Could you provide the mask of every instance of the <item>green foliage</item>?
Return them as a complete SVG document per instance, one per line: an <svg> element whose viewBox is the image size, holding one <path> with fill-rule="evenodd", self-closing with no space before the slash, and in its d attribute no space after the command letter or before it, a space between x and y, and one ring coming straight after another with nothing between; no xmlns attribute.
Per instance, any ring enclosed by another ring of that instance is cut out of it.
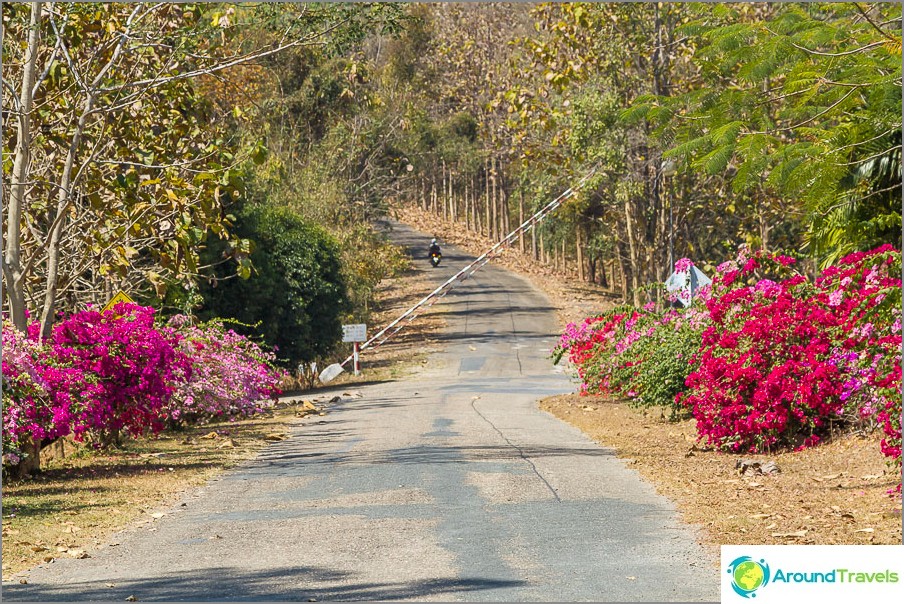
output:
<svg viewBox="0 0 904 604"><path fill-rule="evenodd" d="M229 278L236 270L227 263L219 266L215 277L200 287L205 304L199 313L205 320L217 317L230 318L256 327L268 345L277 348L279 358L290 367L301 361L312 361L330 352L341 338L341 319L348 308L348 298L340 260L340 250L337 242L321 228L306 221L289 209L264 206L251 206L239 213L236 233L254 243L250 258L254 268L248 279Z"/></svg>
<svg viewBox="0 0 904 604"><path fill-rule="evenodd" d="M688 6L688 20L678 31L692 38L699 75L681 94L640 96L621 115L626 120L650 119L657 128L656 135L670 148L665 155L677 158L694 171L730 178L735 193L796 200L808 230L802 244L825 266L850 252L900 240L901 4L790 4L748 5ZM770 222L784 219L788 215L786 204L774 204L765 215Z"/></svg>
<svg viewBox="0 0 904 604"><path fill-rule="evenodd" d="M701 330L692 328L689 323L676 325L667 323L658 326L652 337L643 338L632 346L631 354L644 361L639 365L634 382L638 396L630 401L631 405L644 407L659 406L671 408L673 417L677 415L682 407L675 402L676 395L685 390L685 379L696 367L692 360L699 346Z"/></svg>

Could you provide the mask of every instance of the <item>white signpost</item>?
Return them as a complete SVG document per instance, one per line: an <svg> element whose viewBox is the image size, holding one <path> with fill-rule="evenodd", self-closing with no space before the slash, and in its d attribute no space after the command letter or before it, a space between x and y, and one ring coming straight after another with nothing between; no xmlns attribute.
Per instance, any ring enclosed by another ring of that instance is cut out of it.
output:
<svg viewBox="0 0 904 604"><path fill-rule="evenodd" d="M358 376L360 372L359 355L359 343L367 341L366 332L366 324L351 324L342 326L343 332L343 342L353 342L353 359L354 375Z"/></svg>

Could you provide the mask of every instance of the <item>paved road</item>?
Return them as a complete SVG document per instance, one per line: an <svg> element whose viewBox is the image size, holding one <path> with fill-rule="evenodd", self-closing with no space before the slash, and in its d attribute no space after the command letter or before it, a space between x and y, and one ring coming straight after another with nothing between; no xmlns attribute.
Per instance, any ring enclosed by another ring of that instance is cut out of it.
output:
<svg viewBox="0 0 904 604"><path fill-rule="evenodd" d="M117 537L118 547L104 547L85 560L61 560L31 572L28 585L4 586L3 599L123 600L131 594L142 600L506 600L686 601L719 599L716 565L695 542L692 530L677 523L673 507L619 460L571 427L536 408L537 398L573 390L573 383L546 358L558 331L549 301L524 280L490 265L443 300L448 329L440 337L444 345L419 375L401 382L362 387L363 398L344 398L319 424L294 427L291 439L271 445L257 458L190 494L150 531L136 528ZM419 260L438 282L453 274L468 258L447 247L443 265L436 270ZM393 236L421 254L430 239L399 225Z"/></svg>

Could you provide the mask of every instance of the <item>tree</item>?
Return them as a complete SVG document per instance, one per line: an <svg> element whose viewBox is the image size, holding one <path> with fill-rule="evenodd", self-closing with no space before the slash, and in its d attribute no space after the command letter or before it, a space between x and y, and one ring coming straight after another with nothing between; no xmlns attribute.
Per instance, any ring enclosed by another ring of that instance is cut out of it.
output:
<svg viewBox="0 0 904 604"><path fill-rule="evenodd" d="M658 126L658 136L669 149L666 154L707 175L728 173L735 194L745 194L762 203L761 222L777 222L796 210L805 215L807 230L804 240L811 255L825 265L854 250L871 248L883 242L900 241L901 9L899 4L836 4L718 5L716 9L693 9L679 32L692 39L700 74L684 93L668 98L658 94L638 98L626 116L648 118ZM800 200L798 207L789 208L786 200Z"/></svg>
<svg viewBox="0 0 904 604"><path fill-rule="evenodd" d="M309 362L326 355L340 338L342 316L348 309L348 299L340 262L340 251L337 242L322 229L306 221L290 209L253 205L239 213L236 229L238 235L255 243L250 255L254 273L247 279L230 278L234 270L225 265L219 266L215 275L200 286L205 305L198 313L205 319L219 317L233 319L245 324L235 328L249 335L262 334L265 342L276 349L281 361L291 367L302 361Z"/></svg>
<svg viewBox="0 0 904 604"><path fill-rule="evenodd" d="M191 286L205 269L198 264L198 253L210 235L228 239L231 220L224 207L242 192L241 164L262 158L265 150L255 141L243 146L230 125L243 114L243 106L219 106L201 91L205 80L224 78L231 71L295 48L340 45L363 34L374 17L394 10L377 7L298 5L86 4L15 5L3 4L5 72L3 94L4 120L16 121L4 142L4 190L7 200L3 274L7 304L17 328L24 329L26 308L38 313L46 337L58 310L70 310L88 302L104 302L113 287L142 288L162 297L168 285Z"/></svg>

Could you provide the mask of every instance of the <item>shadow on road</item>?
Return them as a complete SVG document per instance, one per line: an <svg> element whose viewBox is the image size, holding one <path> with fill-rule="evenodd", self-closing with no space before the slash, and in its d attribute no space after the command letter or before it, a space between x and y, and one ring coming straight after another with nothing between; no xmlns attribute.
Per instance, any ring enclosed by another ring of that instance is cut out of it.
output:
<svg viewBox="0 0 904 604"><path fill-rule="evenodd" d="M376 465L421 464L426 465L455 463L466 464L476 461L489 461L508 462L520 456L534 459L539 458L566 457L612 457L612 451L600 448L545 447L523 446L516 449L509 445L498 446L418 446L400 449L344 451L340 452L316 451L300 453L284 452L272 458L261 457L260 462L266 465L268 471L277 471L282 467L297 468L299 463L303 463L307 466L316 465Z"/></svg>
<svg viewBox="0 0 904 604"><path fill-rule="evenodd" d="M526 585L525 581L492 579L481 577L441 578L400 583L354 582L351 573L339 572L326 568L295 566L250 572L237 568L222 567L185 572L169 572L159 577L117 582L113 588L104 587L105 582L73 583L64 586L18 585L4 586L4 601L123 601L131 595L139 601L342 601L354 600L381 601L407 599L417 600L434 595L504 589ZM338 583L334 586L323 586L323 582ZM308 583L319 587L306 587Z"/></svg>

